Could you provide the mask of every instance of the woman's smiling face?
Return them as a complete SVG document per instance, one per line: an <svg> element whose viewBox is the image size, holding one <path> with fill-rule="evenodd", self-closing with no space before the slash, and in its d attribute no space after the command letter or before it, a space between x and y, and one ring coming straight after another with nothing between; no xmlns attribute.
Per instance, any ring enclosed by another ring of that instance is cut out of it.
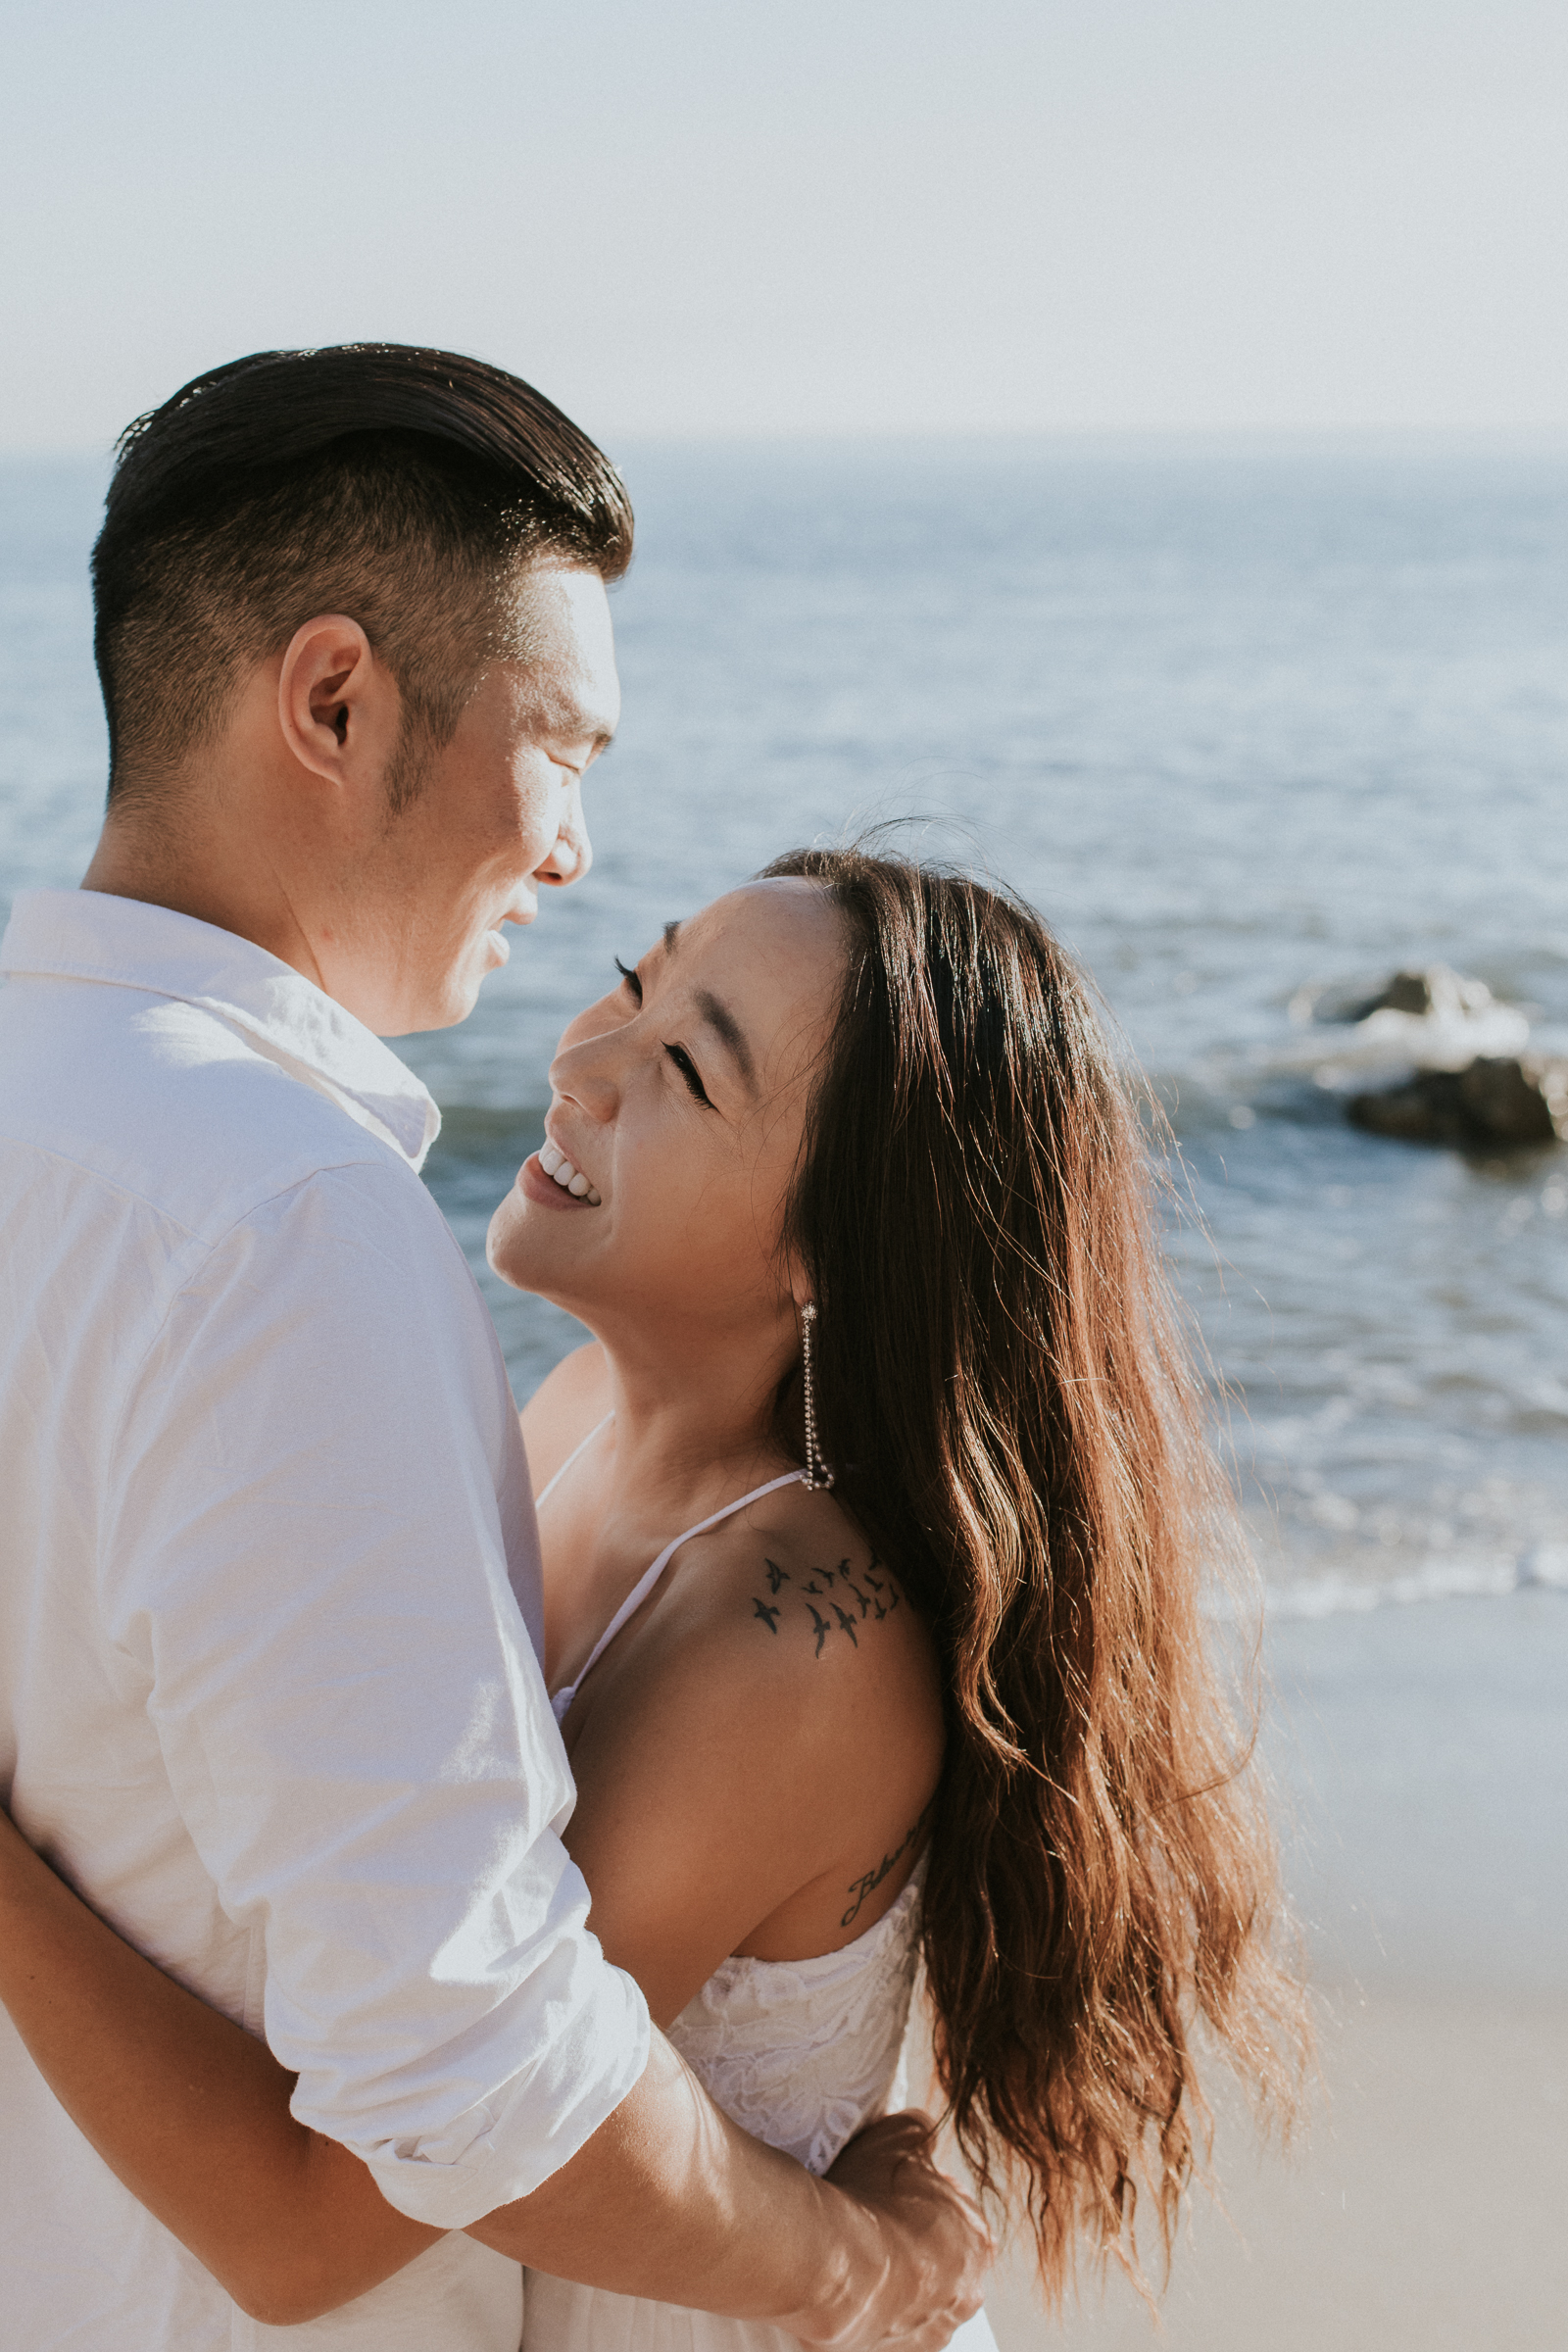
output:
<svg viewBox="0 0 1568 2352"><path fill-rule="evenodd" d="M829 1035L842 989L846 951L841 919L824 891L809 881L783 879L751 883L677 925L607 996L568 1025L552 1067L545 1162L530 1156L490 1224L489 1262L508 1283L555 1299L607 1338L644 1328L658 1340L709 1332L772 1334L789 1298L776 1252L784 1203L798 1158L812 1076Z"/></svg>

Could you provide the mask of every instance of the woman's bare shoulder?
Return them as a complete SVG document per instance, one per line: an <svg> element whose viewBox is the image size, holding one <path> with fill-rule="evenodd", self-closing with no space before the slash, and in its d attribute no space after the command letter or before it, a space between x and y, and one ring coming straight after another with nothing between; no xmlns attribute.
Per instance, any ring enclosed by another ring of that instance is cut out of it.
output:
<svg viewBox="0 0 1568 2352"><path fill-rule="evenodd" d="M882 1631L904 1611L906 1624L913 1620L901 1578L838 1508L783 1513L759 1525L738 1522L718 1533L724 1595L731 1605L740 1600L742 1625L765 1630L764 1654L771 1654L775 1643L792 1660L804 1652L809 1663L872 1656L878 1643L890 1644L897 1637Z"/></svg>
<svg viewBox="0 0 1568 2352"><path fill-rule="evenodd" d="M555 1367L521 1410L519 1418L535 1493L553 1476L610 1407L609 1368L604 1349L598 1342L590 1342L573 1350Z"/></svg>
<svg viewBox="0 0 1568 2352"><path fill-rule="evenodd" d="M830 1951L867 1930L898 1895L914 1862L943 1763L944 1714L936 1643L901 1578L826 1496L773 1495L682 1548L670 1583L632 1640L608 1650L567 1719L567 1741L580 1795L568 1844L595 1886L607 1948L660 1991L654 2014L672 2015L727 1951L782 1960Z"/></svg>
<svg viewBox="0 0 1568 2352"><path fill-rule="evenodd" d="M920 1782L940 1768L942 1722L939 1668L933 1637L897 1572L830 1497L795 1493L747 1512L707 1539L671 1619L685 1653L685 1671L726 1688L733 1711L755 1713L776 1739L781 1727L799 1762L810 1755L813 1778L832 1756L845 1768L875 1752L895 1777Z"/></svg>

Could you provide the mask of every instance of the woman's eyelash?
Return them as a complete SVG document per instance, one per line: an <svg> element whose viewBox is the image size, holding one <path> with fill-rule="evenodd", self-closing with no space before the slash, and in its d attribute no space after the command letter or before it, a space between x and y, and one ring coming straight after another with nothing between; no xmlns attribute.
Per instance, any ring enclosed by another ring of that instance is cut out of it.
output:
<svg viewBox="0 0 1568 2352"><path fill-rule="evenodd" d="M704 1106L712 1107L695 1064L684 1047L665 1044L664 1051L676 1067L693 1098ZM643 984L635 967L628 967L615 956L612 960L624 986L630 991L639 1006L644 1001Z"/></svg>
<svg viewBox="0 0 1568 2352"><path fill-rule="evenodd" d="M694 1099L706 1106L712 1107L696 1067L684 1047L665 1044L664 1051L679 1071Z"/></svg>

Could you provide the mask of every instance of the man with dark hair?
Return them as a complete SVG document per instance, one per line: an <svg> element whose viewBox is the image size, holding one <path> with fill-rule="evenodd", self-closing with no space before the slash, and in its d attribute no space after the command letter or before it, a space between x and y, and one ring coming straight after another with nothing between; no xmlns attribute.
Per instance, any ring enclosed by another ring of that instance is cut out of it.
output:
<svg viewBox="0 0 1568 2352"><path fill-rule="evenodd" d="M204 375L125 434L94 561L98 650L113 751L108 817L82 892L23 894L0 955L0 1748L17 1822L127 1938L266 2039L298 2080L293 2112L318 2132L311 2194L372 2250L368 2211L449 2231L411 2262L402 2223L367 2258L364 2294L310 2327L311 2342L412 2352L517 2352L521 2260L647 2297L774 2320L809 2342L940 2344L974 2303L979 2233L906 2130L877 2128L833 2187L749 2140L710 2106L586 1929L588 1892L560 1841L572 1788L538 1669L538 1560L526 1468L504 1366L471 1276L416 1175L438 1115L382 1038L461 1020L539 894L588 870L580 787L619 710L606 587L629 563L633 518L614 470L548 401L502 371L447 354L386 346L261 355ZM252 2341L228 2295L91 2152L0 2021L3 2306L8 2343L136 2352ZM284 2248L263 2248L237 2293L272 2319L320 2311Z"/></svg>

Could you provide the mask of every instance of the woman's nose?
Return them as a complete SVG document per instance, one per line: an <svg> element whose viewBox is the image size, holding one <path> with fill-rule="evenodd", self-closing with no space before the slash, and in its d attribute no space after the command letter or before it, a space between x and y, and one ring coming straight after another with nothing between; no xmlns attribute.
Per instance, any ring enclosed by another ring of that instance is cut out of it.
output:
<svg viewBox="0 0 1568 2352"><path fill-rule="evenodd" d="M592 1035L568 1042L564 1040L547 1073L554 1095L572 1102L585 1115L599 1124L612 1120L618 1104L619 1089L614 1049L614 1032L605 1035Z"/></svg>
<svg viewBox="0 0 1568 2352"><path fill-rule="evenodd" d="M593 854L582 800L580 780L575 779L564 798L562 817L556 842L548 858L537 871L538 879L553 886L564 887L583 879L591 867Z"/></svg>

